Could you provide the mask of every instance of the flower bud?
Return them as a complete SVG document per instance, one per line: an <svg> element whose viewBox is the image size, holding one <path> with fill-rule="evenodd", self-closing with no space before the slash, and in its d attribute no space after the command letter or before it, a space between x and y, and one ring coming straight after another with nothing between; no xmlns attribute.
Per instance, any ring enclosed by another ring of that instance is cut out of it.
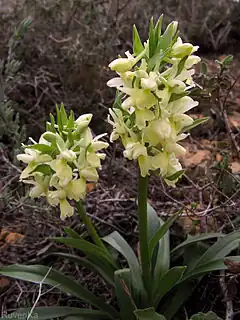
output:
<svg viewBox="0 0 240 320"><path fill-rule="evenodd" d="M134 65L134 61L132 61L127 58L118 58L110 63L109 65L110 69L119 73L123 73L130 70L133 66Z"/></svg>
<svg viewBox="0 0 240 320"><path fill-rule="evenodd" d="M185 68L188 69L192 68L193 66L194 65L200 62L201 60L201 58L197 56L193 55L192 55L188 57L185 63Z"/></svg>
<svg viewBox="0 0 240 320"><path fill-rule="evenodd" d="M36 158L32 155L28 154L18 154L17 157L18 160L23 162L27 164L34 160Z"/></svg>
<svg viewBox="0 0 240 320"><path fill-rule="evenodd" d="M172 54L173 56L178 58L182 58L191 54L193 49L193 45L189 43L185 43L183 44L178 45L174 46L173 47Z"/></svg>
<svg viewBox="0 0 240 320"><path fill-rule="evenodd" d="M75 124L76 123L78 127L77 126L77 131L78 133L82 131L83 129L87 128L91 120L93 115L91 114L83 114L85 115L81 115L78 119L75 120Z"/></svg>

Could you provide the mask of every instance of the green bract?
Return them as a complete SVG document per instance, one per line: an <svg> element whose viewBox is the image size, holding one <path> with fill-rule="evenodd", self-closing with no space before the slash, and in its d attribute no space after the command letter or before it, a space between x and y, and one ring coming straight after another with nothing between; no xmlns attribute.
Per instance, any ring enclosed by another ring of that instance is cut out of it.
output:
<svg viewBox="0 0 240 320"><path fill-rule="evenodd" d="M108 121L114 128L110 138L112 142L120 137L125 148L124 156L130 160L137 159L143 177L149 175L151 171L158 170L168 184L174 186L181 174L177 175L175 180L170 178L178 172L182 172L182 167L177 157L184 154L186 150L178 143L188 135L184 133L186 128L192 125L194 120L184 113L199 104L188 96L191 89L195 86L192 77L195 70L191 68L200 61L199 57L192 54L199 48L189 43L183 43L177 32L177 22L171 23L163 34L161 34L161 17L154 28L151 21L148 41L143 46L135 26L133 30L134 50L133 55L126 51L127 58L119 58L111 62L108 66L120 76L108 81L108 86L118 88L118 104L110 109Z"/></svg>
<svg viewBox="0 0 240 320"><path fill-rule="evenodd" d="M98 176L97 169L101 167L101 160L105 158L105 154L97 152L108 147L108 143L99 140L104 134L93 138L91 131L88 126L92 118L92 114L86 114L81 116L75 120L72 112L68 118L63 105L61 105L60 110L57 106L57 121L56 125L53 116L51 116L51 122L47 124L47 131L41 135L38 143L32 140L33 144L29 146L25 146L25 153L17 155L17 158L27 164L20 177L21 180L25 183L34 185L30 192L30 196L36 198L36 197L45 196L49 204L53 206L60 205L61 215L61 219L65 219L68 216L73 216L74 209L69 202L69 200L79 201L80 199L84 199L86 192L86 185L87 181L98 181Z"/></svg>

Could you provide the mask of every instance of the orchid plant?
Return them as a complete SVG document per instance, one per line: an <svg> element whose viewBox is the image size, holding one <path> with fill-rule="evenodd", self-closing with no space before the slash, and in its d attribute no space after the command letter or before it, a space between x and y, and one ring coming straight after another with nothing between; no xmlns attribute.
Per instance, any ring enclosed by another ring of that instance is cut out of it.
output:
<svg viewBox="0 0 240 320"><path fill-rule="evenodd" d="M167 184L174 187L184 172L178 158L186 152L180 141L186 138L190 129L198 125L207 119L194 120L185 113L199 104L190 97L191 90L195 85L192 77L194 73L193 66L199 62L200 58L194 54L198 48L189 43L184 43L179 36L177 22L172 22L162 33L162 15L155 25L151 19L149 30L149 39L143 44L140 38L137 29L133 26L133 53L127 52L125 58L119 57L108 65L118 76L108 81L108 86L117 88L116 98L113 108L109 110L108 121L113 128L110 138L111 143L120 138L124 148L123 156L130 160L137 160L139 168L138 216L139 228L139 253L135 253L124 238L116 231L102 238L86 213L84 203L87 182L98 182L98 171L101 167L101 162L105 157L103 151L109 144L101 140L106 134L94 137L89 127L92 115L86 113L75 120L73 112L68 116L63 105L57 108L56 121L51 114L46 130L37 142L31 139L32 145L24 145L24 153L18 155L18 159L27 164L20 177L21 182L32 185L30 196L36 198L44 196L51 206L60 206L61 219L72 216L76 208L91 237L91 243L70 228L66 228L67 237L58 237L54 240L80 250L84 253L85 257L64 253L55 253L60 257L64 258L91 269L101 275L107 285L115 290L118 308L114 307L95 295L80 283L49 267L38 265L10 265L0 269L1 274L28 281L55 286L67 293L73 295L94 307L87 309L64 307L34 307L34 314L38 314L38 319L52 319L57 318L72 319L157 320L172 319L191 294L205 274L213 271L226 269L223 258L239 246L240 232L236 231L228 235L216 233L190 237L170 251L169 228L182 212L178 212L165 222L160 219L154 209L147 203L148 179L151 174L159 174ZM21 314L31 318L33 308L24 308L11 314L11 318L18 318ZM121 269L117 253L125 258L126 267ZM218 239L213 245L203 244L202 241L214 238ZM195 315L193 319L207 319L209 315ZM180 257L183 263L179 266L173 263ZM240 256L227 257L235 261L240 261ZM8 315L0 319L8 319Z"/></svg>

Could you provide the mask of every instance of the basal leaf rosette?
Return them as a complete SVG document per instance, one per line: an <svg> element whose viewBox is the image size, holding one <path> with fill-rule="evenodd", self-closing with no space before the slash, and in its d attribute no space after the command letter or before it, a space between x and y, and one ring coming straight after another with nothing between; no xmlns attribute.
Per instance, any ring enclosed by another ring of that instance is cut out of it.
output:
<svg viewBox="0 0 240 320"><path fill-rule="evenodd" d="M149 38L143 45L141 41L135 25L133 31L133 53L126 52L126 58L119 58L111 62L108 66L119 75L107 82L108 86L117 88L117 95L113 108L109 110L108 122L112 125L113 129L109 140L113 141L120 138L125 149L124 156L130 160L137 160L143 177L147 176L153 171L157 171L163 177L167 184L174 186L183 172L178 157L183 155L186 151L179 142L187 137L187 129L195 126L194 120L185 113L199 104L188 96L195 85L192 77L194 73L193 66L199 62L200 58L193 53L199 48L189 43L184 43L178 35L177 22L172 22L166 29L164 33L161 32L162 16L156 25L151 20L149 31Z"/></svg>
<svg viewBox="0 0 240 320"><path fill-rule="evenodd" d="M89 124L93 114L83 114L75 121L73 111L68 118L63 105L57 109L57 123L51 114L51 121L47 123L47 131L42 134L38 142L31 139L32 145L24 145L24 153L17 156L18 160L22 161L27 164L26 168L21 173L20 180L27 184L33 185L30 191L30 196L34 198L45 197L51 206L56 206L60 205L61 219L74 215L74 208L71 204L71 200L79 201L85 198L87 182L97 182L99 178L97 170L101 168L101 160L105 159L105 154L100 151L108 147L108 143L104 142L100 140L105 134L99 136L93 137Z"/></svg>

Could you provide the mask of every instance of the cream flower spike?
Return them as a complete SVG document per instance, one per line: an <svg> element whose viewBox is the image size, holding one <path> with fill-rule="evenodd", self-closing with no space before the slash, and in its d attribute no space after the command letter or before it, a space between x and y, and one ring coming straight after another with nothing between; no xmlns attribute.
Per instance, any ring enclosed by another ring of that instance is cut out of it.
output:
<svg viewBox="0 0 240 320"><path fill-rule="evenodd" d="M71 216L75 212L70 201L79 201L84 199L86 194L86 185L88 181L92 181L97 182L99 178L97 169L101 169L101 161L105 158L105 154L100 152L108 147L108 143L100 140L107 134L103 134L93 138L89 125L92 118L92 114L86 114L82 115L75 120L73 111L68 118L63 104L60 108L57 107L58 121L56 124L52 115L51 122L47 122L47 131L41 135L38 143L32 139L33 145L25 147L25 153L17 155L17 159L27 164L26 168L22 172L20 178L24 183L29 184L33 186L29 193L31 197L37 198L42 196L47 198L48 203L52 206L60 206L61 215L61 219Z"/></svg>
<svg viewBox="0 0 240 320"><path fill-rule="evenodd" d="M161 34L157 25L151 29L151 39L142 44L139 35L133 40L133 55L127 52L127 58L119 58L110 63L109 67L119 75L106 83L110 87L116 87L118 91L114 108L109 110L108 121L113 127L110 139L111 142L120 138L125 149L122 154L129 160L137 160L142 176L150 175L153 171L159 172L167 184L174 186L177 181L183 173L182 167L177 158L185 154L185 148L178 143L188 136L184 133L185 129L195 125L194 121L186 112L197 106L198 102L188 96L194 85L193 77L194 71L193 66L202 59L192 54L199 48L189 43L184 43L181 38L177 36L178 23L174 21L167 26L166 31ZM163 43L169 43L168 47L163 49ZM136 36L136 27L134 31Z"/></svg>

